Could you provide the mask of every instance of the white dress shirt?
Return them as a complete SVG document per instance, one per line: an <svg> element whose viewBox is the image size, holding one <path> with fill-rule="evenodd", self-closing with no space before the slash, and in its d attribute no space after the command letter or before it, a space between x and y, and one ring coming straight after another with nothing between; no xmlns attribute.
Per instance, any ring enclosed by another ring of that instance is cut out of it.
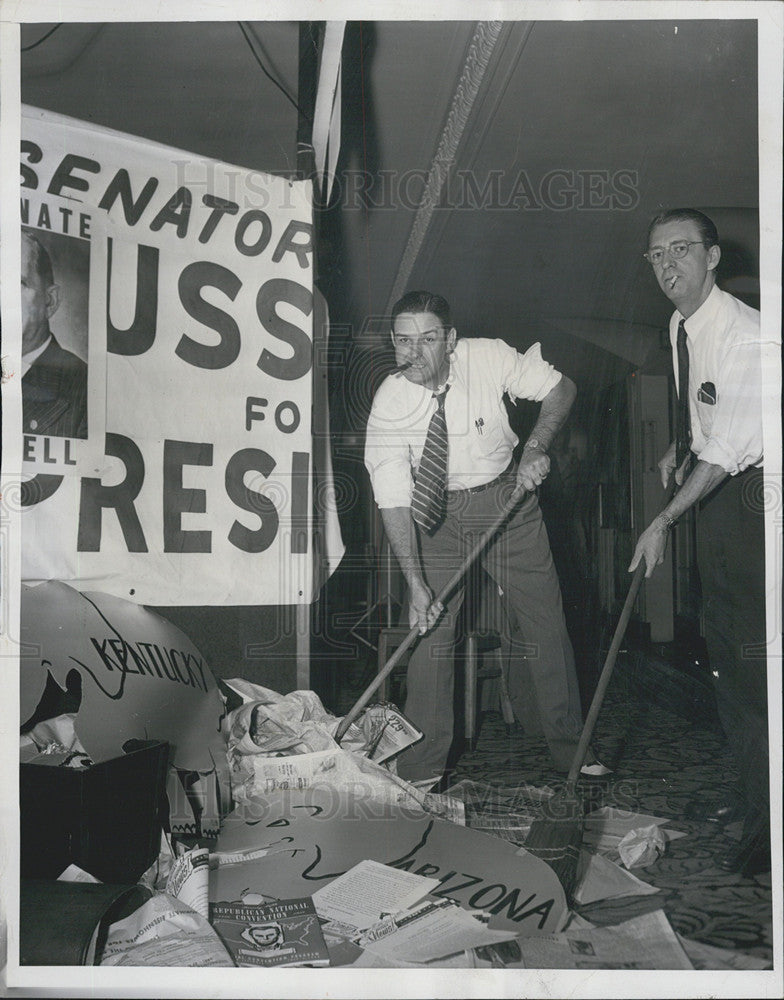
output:
<svg viewBox="0 0 784 1000"><path fill-rule="evenodd" d="M520 398L541 401L561 379L561 374L543 359L538 342L521 354L500 339L459 339L451 356L445 410L449 442L448 455L447 488L453 490L483 485L497 477L508 466L518 438L511 430L503 400L504 393L514 400ZM381 508L410 507L414 472L419 464L430 419L437 405L432 390L411 382L399 373L387 377L376 392L368 421L365 449L365 464L369 472L377 505Z"/></svg>
<svg viewBox="0 0 784 1000"><path fill-rule="evenodd" d="M22 355L22 377L27 374L32 365L39 356L44 353L44 352L49 345L52 339L51 333L40 346L27 354Z"/></svg>
<svg viewBox="0 0 784 1000"><path fill-rule="evenodd" d="M714 286L705 302L685 322L689 355L689 401L692 437L691 450L703 461L720 466L732 476L751 466L761 466L763 461L762 407L763 403L763 355L760 328L760 313L729 294ZM677 331L682 315L677 310L671 318L670 329L676 387L678 383Z"/></svg>

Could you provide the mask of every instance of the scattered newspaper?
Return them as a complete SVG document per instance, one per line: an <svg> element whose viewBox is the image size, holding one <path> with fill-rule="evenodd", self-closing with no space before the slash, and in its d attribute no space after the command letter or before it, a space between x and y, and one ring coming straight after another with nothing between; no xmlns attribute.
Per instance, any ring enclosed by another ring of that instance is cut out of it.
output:
<svg viewBox="0 0 784 1000"><path fill-rule="evenodd" d="M363 754L376 763L381 763L397 755L410 746L422 739L423 733L393 705L389 703L371 705L350 725L340 743L344 749Z"/></svg>
<svg viewBox="0 0 784 1000"><path fill-rule="evenodd" d="M154 896L128 917L111 925L100 962L102 966L220 967L234 967L233 960L206 918L172 896L161 893Z"/></svg>
<svg viewBox="0 0 784 1000"><path fill-rule="evenodd" d="M284 853L290 857L291 851L289 844L279 844L258 848L248 848L232 852L217 851L210 854L210 864L216 867L224 867L237 864L241 864L266 857L276 853Z"/></svg>
<svg viewBox="0 0 784 1000"><path fill-rule="evenodd" d="M555 935L519 939L522 967L543 969L618 970L652 969L661 970L689 970L695 968L661 909L613 926L570 930Z"/></svg>
<svg viewBox="0 0 784 1000"><path fill-rule="evenodd" d="M541 816L541 803L547 801L554 794L552 788L535 786L522 782L515 786L495 786L464 779L449 788L449 796L463 802L465 811L465 826L501 838L519 846L524 846L534 820Z"/></svg>
<svg viewBox="0 0 784 1000"><path fill-rule="evenodd" d="M226 721L229 757L235 759L244 755L275 754L295 755L337 748L334 736L342 720L328 712L314 691L300 690L281 695L272 690L241 679L233 679L224 682L243 699L243 705L229 713ZM422 732L391 703L369 705L349 727L340 744L343 749L380 763L393 757L422 738Z"/></svg>
<svg viewBox="0 0 784 1000"><path fill-rule="evenodd" d="M208 888L209 884L209 850L202 848L196 848L177 857L173 864L167 880L165 891L204 917L209 918Z"/></svg>

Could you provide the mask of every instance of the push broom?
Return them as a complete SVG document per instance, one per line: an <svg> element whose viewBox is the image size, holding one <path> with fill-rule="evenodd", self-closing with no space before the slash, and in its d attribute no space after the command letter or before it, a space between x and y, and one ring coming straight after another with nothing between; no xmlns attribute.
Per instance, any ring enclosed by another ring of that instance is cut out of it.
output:
<svg viewBox="0 0 784 1000"><path fill-rule="evenodd" d="M525 849L547 863L554 871L563 887L567 900L571 900L576 882L580 847L583 833L583 809L582 802L576 791L576 785L613 670L618 652L628 624L633 606L645 572L646 561L642 558L636 569L613 637L563 790L552 797L545 805L546 814L534 820L525 843Z"/></svg>
<svg viewBox="0 0 784 1000"><path fill-rule="evenodd" d="M358 699L337 728L334 738L339 743L353 722L372 697L419 637L419 627L414 625L402 642L390 657ZM524 490L518 486L512 492L509 499L503 506L491 526L482 534L465 559L434 599L435 602L443 603L458 585L468 570L509 516L522 497Z"/></svg>

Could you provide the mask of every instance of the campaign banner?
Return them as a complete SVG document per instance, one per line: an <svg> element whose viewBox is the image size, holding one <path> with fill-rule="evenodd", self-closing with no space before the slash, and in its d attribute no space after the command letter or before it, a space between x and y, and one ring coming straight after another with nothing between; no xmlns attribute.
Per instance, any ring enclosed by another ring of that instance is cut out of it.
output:
<svg viewBox="0 0 784 1000"><path fill-rule="evenodd" d="M22 240L23 410L22 488L23 580L55 580L152 605L308 604L313 596L312 508L313 228L310 184L237 167L26 106L22 114L21 183Z"/></svg>

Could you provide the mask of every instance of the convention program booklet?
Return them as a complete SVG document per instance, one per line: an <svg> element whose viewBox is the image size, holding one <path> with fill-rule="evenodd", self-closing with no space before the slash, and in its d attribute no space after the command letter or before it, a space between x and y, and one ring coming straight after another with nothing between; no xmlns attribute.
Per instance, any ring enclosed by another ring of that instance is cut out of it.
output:
<svg viewBox="0 0 784 1000"><path fill-rule="evenodd" d="M210 903L210 920L215 930L231 953L237 965L241 967L254 966L274 967L299 966L329 966L329 956L320 927L319 920L310 896L260 905L247 905L229 902Z"/></svg>

